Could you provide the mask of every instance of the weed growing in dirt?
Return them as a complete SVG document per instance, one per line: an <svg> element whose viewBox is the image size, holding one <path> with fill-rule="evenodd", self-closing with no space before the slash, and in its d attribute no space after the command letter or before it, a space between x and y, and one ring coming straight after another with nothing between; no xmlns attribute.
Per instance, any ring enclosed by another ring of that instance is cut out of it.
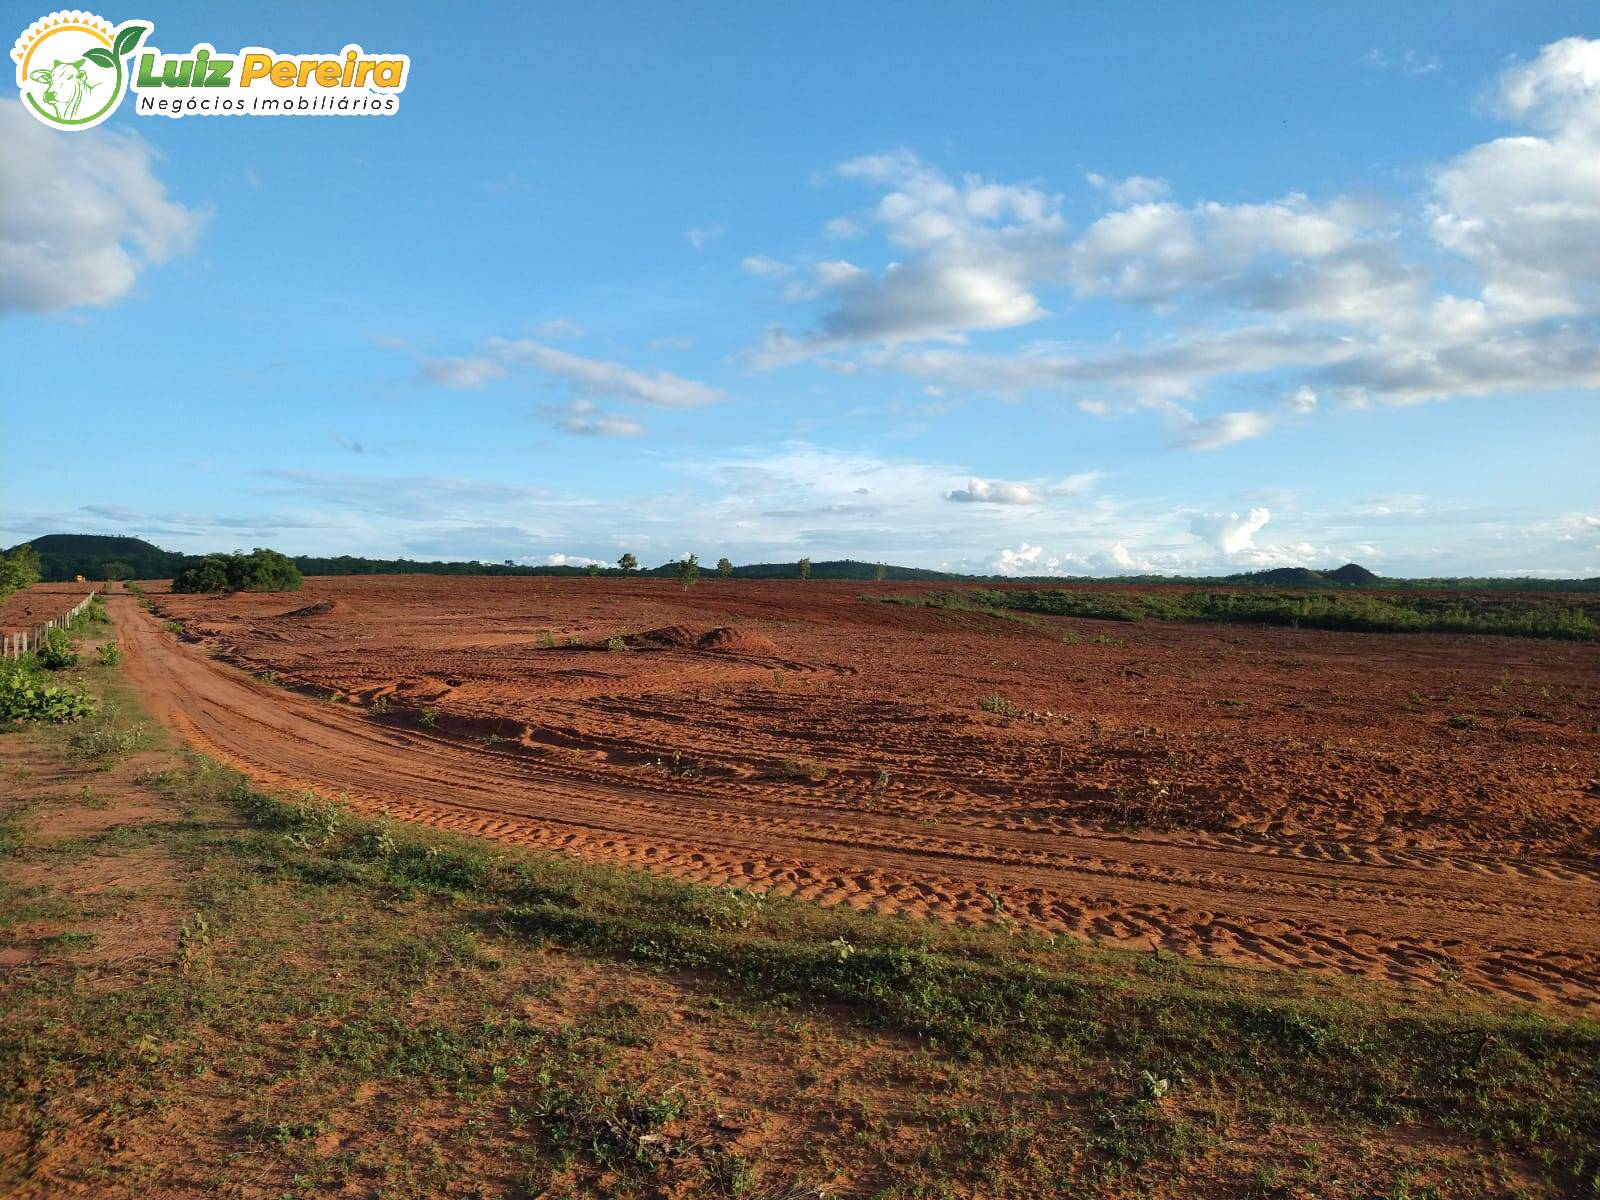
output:
<svg viewBox="0 0 1600 1200"><path fill-rule="evenodd" d="M184 630L183 624L177 620L168 620L163 623L166 630L176 635L181 635Z"/></svg>
<svg viewBox="0 0 1600 1200"><path fill-rule="evenodd" d="M808 760L796 758L785 758L779 763L776 774L779 778L798 781L819 782L827 777L828 771L826 766Z"/></svg>
<svg viewBox="0 0 1600 1200"><path fill-rule="evenodd" d="M391 710L391 702L387 694L379 694L372 698L368 709L375 715L387 715Z"/></svg>
<svg viewBox="0 0 1600 1200"><path fill-rule="evenodd" d="M418 717L419 723L426 727L435 727L438 721L439 711L436 707L429 706L422 709Z"/></svg>
<svg viewBox="0 0 1600 1200"><path fill-rule="evenodd" d="M69 752L75 757L81 759L106 759L120 756L146 748L151 743L147 731L141 727L119 727L109 724L97 724L90 727L77 729L69 736L68 743Z"/></svg>
<svg viewBox="0 0 1600 1200"><path fill-rule="evenodd" d="M98 647L97 656L98 663L103 666L115 666L120 662L122 655L121 647L113 642L105 642Z"/></svg>
<svg viewBox="0 0 1600 1200"><path fill-rule="evenodd" d="M978 698L977 705L981 710L996 715L1009 718L1016 717L1023 715L1024 710L996 690Z"/></svg>
<svg viewBox="0 0 1600 1200"><path fill-rule="evenodd" d="M620 635L614 635L607 639L606 648L608 651L615 652L625 651L629 649L626 639Z"/></svg>

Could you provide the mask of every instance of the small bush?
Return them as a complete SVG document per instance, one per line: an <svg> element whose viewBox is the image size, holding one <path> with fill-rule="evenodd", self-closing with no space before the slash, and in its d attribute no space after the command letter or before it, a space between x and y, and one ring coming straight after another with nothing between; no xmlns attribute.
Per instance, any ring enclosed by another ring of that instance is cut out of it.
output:
<svg viewBox="0 0 1600 1200"><path fill-rule="evenodd" d="M101 666L114 666L120 661L122 654L121 647L117 643L108 642L100 645L97 652L97 660Z"/></svg>
<svg viewBox="0 0 1600 1200"><path fill-rule="evenodd" d="M70 639L66 631L58 628L50 628L46 633L43 647L37 652L40 665L50 670L61 670L76 664L79 656L72 651Z"/></svg>
<svg viewBox="0 0 1600 1200"><path fill-rule="evenodd" d="M628 650L628 645L624 637L620 635L614 635L607 640L606 647L608 651L617 652Z"/></svg>
<svg viewBox="0 0 1600 1200"><path fill-rule="evenodd" d="M72 721L87 715L95 709L88 696L74 689L48 684L29 663L15 661L0 665L0 720L19 721Z"/></svg>

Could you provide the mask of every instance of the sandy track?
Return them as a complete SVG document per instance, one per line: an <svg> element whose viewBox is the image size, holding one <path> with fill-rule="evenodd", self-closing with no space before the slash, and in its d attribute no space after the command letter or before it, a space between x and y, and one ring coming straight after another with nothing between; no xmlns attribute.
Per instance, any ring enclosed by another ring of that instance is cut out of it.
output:
<svg viewBox="0 0 1600 1200"><path fill-rule="evenodd" d="M1103 941L1262 964L1330 970L1406 983L1459 983L1524 1000L1588 1008L1600 1006L1600 884L1590 866L1566 857L1366 844L1362 840L1207 831L1137 834L1078 823L1041 830L954 813L944 820L851 810L791 795L771 799L675 778L619 782L531 754L518 742L492 744L374 718L362 709L317 701L260 681L173 637L126 596L112 598L132 680L153 712L196 746L267 784L341 793L357 808L521 845L554 849L704 883L727 884L867 909L971 922L1004 919Z"/></svg>

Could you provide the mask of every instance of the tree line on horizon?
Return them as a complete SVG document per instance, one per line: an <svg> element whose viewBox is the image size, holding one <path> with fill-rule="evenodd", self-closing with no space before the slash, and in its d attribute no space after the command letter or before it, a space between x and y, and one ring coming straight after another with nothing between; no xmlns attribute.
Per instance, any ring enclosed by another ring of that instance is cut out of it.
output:
<svg viewBox="0 0 1600 1200"><path fill-rule="evenodd" d="M735 565L725 556L717 561L717 577L756 580L809 578L819 580L930 582L974 582L1172 585L1343 588L1356 587L1488 591L1600 592L1600 578L1558 579L1482 577L1439 577L1415 579L1384 578L1352 563L1333 572L1289 567L1217 576L1170 576L1143 574L1111 577L974 575L844 559ZM94 580L170 578L210 556L165 550L139 538L102 535L56 534L31 539L0 556L0 595L5 589L5 563L25 548L38 558L37 578L49 582L70 580L79 575ZM385 559L362 556L283 555L303 575L427 574L435 575L550 576L596 575L677 578L681 559L644 569L631 552L622 556L615 565L522 565L510 561Z"/></svg>

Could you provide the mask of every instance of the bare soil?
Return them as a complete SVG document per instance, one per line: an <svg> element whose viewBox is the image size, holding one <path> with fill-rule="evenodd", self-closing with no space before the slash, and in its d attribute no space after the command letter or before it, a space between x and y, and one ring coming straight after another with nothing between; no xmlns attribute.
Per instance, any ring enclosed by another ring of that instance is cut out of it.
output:
<svg viewBox="0 0 1600 1200"><path fill-rule="evenodd" d="M1535 1003L1593 1010L1600 999L1600 646L1524 639L999 617L868 601L924 585L707 581L688 591L662 580L411 577L312 578L296 595L154 596L161 615L184 622L181 640L122 595L112 600L132 679L148 708L194 744L264 783L344 795L356 807L524 845L551 847L688 879L963 922L1006 921L1095 939L1251 963L1330 970L1411 985L1466 986Z"/></svg>

